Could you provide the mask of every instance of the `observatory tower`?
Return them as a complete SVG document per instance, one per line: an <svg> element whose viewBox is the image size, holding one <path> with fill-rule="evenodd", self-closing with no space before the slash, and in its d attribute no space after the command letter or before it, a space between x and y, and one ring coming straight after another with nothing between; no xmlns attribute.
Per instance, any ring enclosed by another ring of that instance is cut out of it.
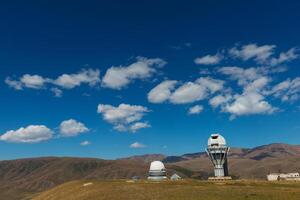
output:
<svg viewBox="0 0 300 200"><path fill-rule="evenodd" d="M160 161L153 161L152 163L151 161L150 167L148 179L151 180L163 180L167 179L166 174L166 170L164 164Z"/></svg>
<svg viewBox="0 0 300 200"><path fill-rule="evenodd" d="M230 148L228 147L227 146L224 137L219 134L213 134L209 137L208 142L207 152L209 156L209 157L212 162L214 166L214 170L215 178L211 178L214 179L231 179L228 175L227 156L228 152Z"/></svg>

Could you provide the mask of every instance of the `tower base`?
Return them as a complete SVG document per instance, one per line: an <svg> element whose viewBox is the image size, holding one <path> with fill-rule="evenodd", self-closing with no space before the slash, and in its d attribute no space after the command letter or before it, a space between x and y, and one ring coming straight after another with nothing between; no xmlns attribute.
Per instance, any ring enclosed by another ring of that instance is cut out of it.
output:
<svg viewBox="0 0 300 200"><path fill-rule="evenodd" d="M208 180L211 181L223 181L232 180L232 177L230 176L225 176L221 177L209 177Z"/></svg>

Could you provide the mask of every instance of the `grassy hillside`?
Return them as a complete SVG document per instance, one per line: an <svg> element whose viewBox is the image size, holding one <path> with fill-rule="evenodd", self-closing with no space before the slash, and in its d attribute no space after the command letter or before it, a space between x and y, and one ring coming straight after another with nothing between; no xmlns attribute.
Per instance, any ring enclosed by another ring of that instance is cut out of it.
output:
<svg viewBox="0 0 300 200"><path fill-rule="evenodd" d="M33 158L5 161L0 161L0 199L11 200L18 200L26 197L30 199L30 195L39 192L45 191L60 184L75 180L89 179L98 180L129 179L134 176L138 176L144 180L147 176L150 162L153 160L163 160L166 166L168 176L176 173L185 178L192 178L206 180L208 176L212 175L213 169L212 165L205 152L197 153L185 154L181 156L171 156L167 157L159 154L152 154L132 157L115 160L107 160L91 158L71 158L67 157L59 158L55 157L37 158ZM265 179L266 175L271 172L300 172L300 145L272 144L251 149L231 148L229 155L229 172L234 178L261 179Z"/></svg>
<svg viewBox="0 0 300 200"><path fill-rule="evenodd" d="M300 172L300 145L275 144L271 144L258 147L251 149L246 149L232 148L229 152L228 162L229 164L229 172L232 176L241 178L246 179L266 179L266 174L270 173L281 172L285 173L292 172ZM181 156L174 159L170 159L170 157L164 158L169 164L176 165L194 172L204 172L208 173L212 171L212 165L209 159L205 153L200 153L196 154L186 154Z"/></svg>
<svg viewBox="0 0 300 200"><path fill-rule="evenodd" d="M77 181L64 184L42 193L32 200L92 200L117 200L121 199L136 200L157 200L155 199L164 200L246 200L300 200L300 183L270 183L261 181L257 182L235 181L224 183L216 183L200 181L190 180L171 182L172 181L160 182L150 182L146 181L130 182L123 180L118 181ZM91 185L83 186L87 183L92 183Z"/></svg>
<svg viewBox="0 0 300 200"><path fill-rule="evenodd" d="M125 159L119 160L106 160L90 158L60 158L51 157L47 158L40 158L24 159L8 161L0 161L0 199L11 200L17 200L25 197L29 198L31 194L46 190L60 184L74 180L87 179L109 180L118 179L129 179L134 176L138 176L141 178L146 178L148 173L149 164L145 162L141 162L138 160ZM190 171L176 166L168 166L168 174L178 173L183 177L189 176Z"/></svg>
<svg viewBox="0 0 300 200"><path fill-rule="evenodd" d="M69 181L83 179L111 179L130 178L135 175L140 175L143 177L147 176L148 165L144 164L138 164L124 160L114 161L97 159L87 158L44 158L24 159L9 161L0 161L0 189L1 199L9 200L20 199L29 195L40 191L44 191L55 186Z"/></svg>

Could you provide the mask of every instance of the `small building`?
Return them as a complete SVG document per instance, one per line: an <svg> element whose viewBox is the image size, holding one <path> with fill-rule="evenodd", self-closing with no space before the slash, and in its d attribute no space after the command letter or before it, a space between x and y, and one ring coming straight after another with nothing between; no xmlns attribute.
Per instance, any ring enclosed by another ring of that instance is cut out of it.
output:
<svg viewBox="0 0 300 200"><path fill-rule="evenodd" d="M287 174L281 173L272 173L267 175L267 180L270 181L278 181L282 180L289 181L300 181L300 177L299 173L285 173Z"/></svg>
<svg viewBox="0 0 300 200"><path fill-rule="evenodd" d="M178 175L176 173L174 174L170 177L170 180L181 180L182 178Z"/></svg>
<svg viewBox="0 0 300 200"><path fill-rule="evenodd" d="M135 181L139 180L141 178L138 176L133 176L131 179Z"/></svg>
<svg viewBox="0 0 300 200"><path fill-rule="evenodd" d="M166 169L164 165L161 161L154 161L152 162L151 162L150 166L148 179L151 180L163 180L167 179L166 173Z"/></svg>

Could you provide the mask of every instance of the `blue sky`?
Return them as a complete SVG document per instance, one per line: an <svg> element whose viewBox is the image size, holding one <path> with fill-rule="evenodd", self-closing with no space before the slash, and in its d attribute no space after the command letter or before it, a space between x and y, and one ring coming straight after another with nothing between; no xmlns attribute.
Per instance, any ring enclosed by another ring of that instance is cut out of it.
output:
<svg viewBox="0 0 300 200"><path fill-rule="evenodd" d="M107 2L91 1L80 2L56 1L32 1L8 3L1 3L0 10L1 17L0 46L0 141L1 159L9 159L42 156L69 156L98 157L110 159L132 155L150 153L161 153L171 155L203 151L210 133L218 132L225 136L230 146L239 147L251 147L276 142L299 144L300 120L300 56L299 1L275 1L150 1L111 1Z"/></svg>

